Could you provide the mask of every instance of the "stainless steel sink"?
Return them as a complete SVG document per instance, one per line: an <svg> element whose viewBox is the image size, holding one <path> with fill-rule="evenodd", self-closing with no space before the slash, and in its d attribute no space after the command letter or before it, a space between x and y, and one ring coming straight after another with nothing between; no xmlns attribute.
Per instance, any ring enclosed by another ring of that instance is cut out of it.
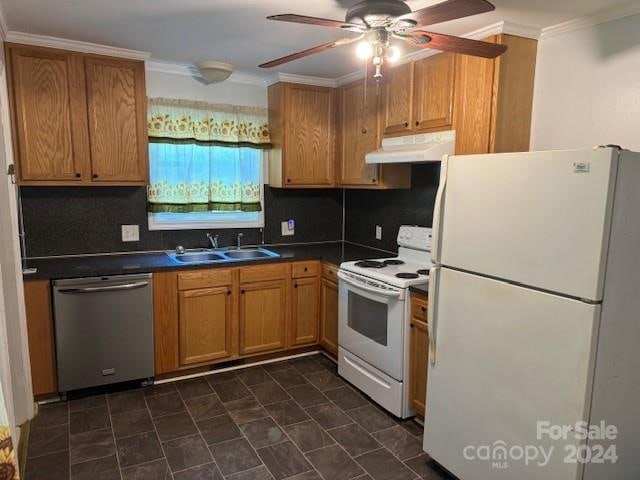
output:
<svg viewBox="0 0 640 480"><path fill-rule="evenodd" d="M267 249L261 248L249 248L245 249L234 249L224 250L202 249L185 250L182 254L173 251L165 253L176 263L184 264L193 263L220 263L238 261L246 261L254 259L276 258L281 255Z"/></svg>
<svg viewBox="0 0 640 480"><path fill-rule="evenodd" d="M224 261L226 258L221 255L214 253L187 252L182 254L170 254L169 256L173 259L178 262L185 263L203 263Z"/></svg>
<svg viewBox="0 0 640 480"><path fill-rule="evenodd" d="M255 259L273 257L278 255L273 252L263 249L246 249L244 250L225 251L224 255L228 258L236 260L251 259Z"/></svg>

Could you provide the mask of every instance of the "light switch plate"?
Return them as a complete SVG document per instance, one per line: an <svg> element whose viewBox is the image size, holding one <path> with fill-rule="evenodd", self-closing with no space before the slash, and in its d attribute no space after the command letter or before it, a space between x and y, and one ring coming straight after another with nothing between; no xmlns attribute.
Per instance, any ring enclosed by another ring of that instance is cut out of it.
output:
<svg viewBox="0 0 640 480"><path fill-rule="evenodd" d="M376 224L375 233L376 240L382 240L382 226Z"/></svg>
<svg viewBox="0 0 640 480"><path fill-rule="evenodd" d="M291 220L281 222L281 235L284 236L290 236L294 235L295 231L295 221L290 219Z"/></svg>
<svg viewBox="0 0 640 480"><path fill-rule="evenodd" d="M139 225L122 225L122 242L135 242L139 241Z"/></svg>

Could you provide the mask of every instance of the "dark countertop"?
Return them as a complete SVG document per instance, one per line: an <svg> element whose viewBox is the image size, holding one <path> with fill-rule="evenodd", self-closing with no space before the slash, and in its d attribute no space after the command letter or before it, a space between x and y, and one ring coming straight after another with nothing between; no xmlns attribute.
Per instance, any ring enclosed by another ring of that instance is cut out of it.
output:
<svg viewBox="0 0 640 480"><path fill-rule="evenodd" d="M234 267L242 265L288 261L309 260L321 260L338 265L344 261L389 257L389 255L383 251L351 244L346 242L329 242L331 243L269 246L265 245L268 249L278 253L280 257L274 258L207 264L178 264L162 252L122 254L55 257L27 260L25 267L38 269L34 274L24 274L24 280L45 279L55 279L98 276L141 273L171 270L189 270L222 267Z"/></svg>

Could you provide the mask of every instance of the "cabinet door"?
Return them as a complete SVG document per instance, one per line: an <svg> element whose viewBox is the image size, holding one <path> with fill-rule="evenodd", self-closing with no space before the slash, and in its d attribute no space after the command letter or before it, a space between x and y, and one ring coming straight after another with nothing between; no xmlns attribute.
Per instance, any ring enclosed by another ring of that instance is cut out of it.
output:
<svg viewBox="0 0 640 480"><path fill-rule="evenodd" d="M418 415L424 417L425 413L429 340L428 335L426 311L426 303L412 299L412 316L410 324L411 329L410 336L410 361L409 384L409 395L411 407Z"/></svg>
<svg viewBox="0 0 640 480"><path fill-rule="evenodd" d="M339 94L340 161L339 178L339 183L347 185L375 185L379 182L378 165L365 164L365 155L377 149L380 143L379 100L375 86L367 86L367 97L365 102L365 88L364 81L356 84L343 87Z"/></svg>
<svg viewBox="0 0 640 480"><path fill-rule="evenodd" d="M413 103L414 107L413 116L415 130L443 129L451 126L453 121L455 55L450 53L442 53L417 61L414 66L414 99Z"/></svg>
<svg viewBox="0 0 640 480"><path fill-rule="evenodd" d="M318 331L320 312L320 283L319 278L302 278L293 280L292 299L292 326L291 345L300 345L316 343L318 339Z"/></svg>
<svg viewBox="0 0 640 480"><path fill-rule="evenodd" d="M284 167L285 186L332 185L334 175L335 143L334 134L335 130L334 107L335 93L334 89L321 87L287 84L285 88L284 104L286 109L284 120L285 124Z"/></svg>
<svg viewBox="0 0 640 480"><path fill-rule="evenodd" d="M384 123L384 135L392 134L405 133L406 134L412 130L413 76L413 63L408 63L392 68L388 73L390 78L388 83L385 88Z"/></svg>
<svg viewBox="0 0 640 480"><path fill-rule="evenodd" d="M338 351L338 285L333 281L323 278L321 284L321 323L320 344L328 351L337 357Z"/></svg>
<svg viewBox="0 0 640 480"><path fill-rule="evenodd" d="M179 342L180 364L185 365L210 361L231 356L232 291L230 287L221 287L182 291L179 295Z"/></svg>
<svg viewBox="0 0 640 480"><path fill-rule="evenodd" d="M491 122L494 81L495 60L465 55L456 55L456 102L455 114L456 146L455 150L457 155L489 153L490 145ZM496 42L496 37L490 37L484 41Z"/></svg>
<svg viewBox="0 0 640 480"><path fill-rule="evenodd" d="M240 316L239 320L240 338L240 354L243 355L285 348L287 309L286 280L281 280L251 283L241 285L240 300Z"/></svg>
<svg viewBox="0 0 640 480"><path fill-rule="evenodd" d="M20 182L78 182L89 179L89 146L86 117L86 100L84 90L84 76L81 57L74 53L34 47L8 46L12 73L10 81L14 116L17 162Z"/></svg>
<svg viewBox="0 0 640 480"><path fill-rule="evenodd" d="M147 158L146 105L144 67L143 62L94 57L85 57L86 78L88 97L88 107L89 129L91 141L92 175L93 180L99 182L122 182L145 183L147 178Z"/></svg>

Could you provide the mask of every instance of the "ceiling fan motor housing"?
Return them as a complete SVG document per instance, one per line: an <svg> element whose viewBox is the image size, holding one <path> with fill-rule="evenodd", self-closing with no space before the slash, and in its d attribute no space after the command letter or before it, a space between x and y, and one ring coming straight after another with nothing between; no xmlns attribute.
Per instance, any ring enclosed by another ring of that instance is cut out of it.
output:
<svg viewBox="0 0 640 480"><path fill-rule="evenodd" d="M366 0L356 4L348 9L345 20L349 23L360 24L373 27L382 26L386 26L393 21L397 17L411 13L411 9L405 2L398 0Z"/></svg>

